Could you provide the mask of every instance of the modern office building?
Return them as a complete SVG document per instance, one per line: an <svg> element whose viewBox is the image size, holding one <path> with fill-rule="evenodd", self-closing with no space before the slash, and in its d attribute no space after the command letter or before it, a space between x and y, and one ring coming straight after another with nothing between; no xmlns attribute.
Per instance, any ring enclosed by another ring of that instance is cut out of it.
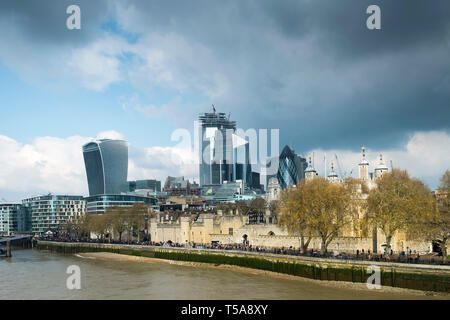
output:
<svg viewBox="0 0 450 320"><path fill-rule="evenodd" d="M184 177L174 177L168 176L165 182L163 191L169 196L191 196L200 194L200 188L198 184L194 182L192 184L189 180L185 180Z"/></svg>
<svg viewBox="0 0 450 320"><path fill-rule="evenodd" d="M205 113L199 117L200 124L199 131L199 147L200 145L199 156L200 162L199 166L200 186L211 185L219 185L226 181L234 181L233 170L234 170L233 163L234 152L233 151L233 135L236 129L236 122L228 119L224 113L216 113L214 108L214 113Z"/></svg>
<svg viewBox="0 0 450 320"><path fill-rule="evenodd" d="M145 180L128 181L129 189L130 192L133 192L137 190L150 190L156 192L161 192L161 181L156 180L152 179L149 179Z"/></svg>
<svg viewBox="0 0 450 320"><path fill-rule="evenodd" d="M91 196L105 194L118 194L128 191L127 175L128 171L128 145L126 141L120 140L103 139L88 143L83 146L83 152L90 197Z"/></svg>
<svg viewBox="0 0 450 320"><path fill-rule="evenodd" d="M18 224L18 220L21 209L21 204L0 204L0 236L9 236L12 232L17 232L19 228Z"/></svg>
<svg viewBox="0 0 450 320"><path fill-rule="evenodd" d="M249 142L239 137L236 137L233 148L234 154L234 180L242 180L245 185L251 185L252 181L252 168L250 163L249 146ZM240 144L237 140L243 141Z"/></svg>
<svg viewBox="0 0 450 320"><path fill-rule="evenodd" d="M290 185L296 185L300 179L305 178L305 170L307 167L306 159L303 158L297 155L289 146L285 146L282 151L279 158L279 166L277 174L277 178L281 188L286 189Z"/></svg>
<svg viewBox="0 0 450 320"><path fill-rule="evenodd" d="M70 219L78 217L86 213L86 203L82 196L58 195L50 195L40 196L22 200L22 206L28 211L31 216L31 231L37 235L41 235L50 230L53 232L57 231L59 225L66 223Z"/></svg>
<svg viewBox="0 0 450 320"><path fill-rule="evenodd" d="M87 212L90 214L104 214L108 208L115 207L132 207L134 203L142 203L151 205L155 205L157 203L157 199L153 197L142 196L138 195L122 194L113 194L111 195L98 195L86 197L85 200L87 204Z"/></svg>
<svg viewBox="0 0 450 320"><path fill-rule="evenodd" d="M166 179L164 186L164 190L168 189L179 188L187 188L189 184L189 180L185 180L184 177L185 176L178 177L174 177L168 176Z"/></svg>
<svg viewBox="0 0 450 320"><path fill-rule="evenodd" d="M251 189L255 190L259 190L263 191L264 190L264 186L261 186L260 179L260 173L258 172L251 172L251 182L249 185Z"/></svg>

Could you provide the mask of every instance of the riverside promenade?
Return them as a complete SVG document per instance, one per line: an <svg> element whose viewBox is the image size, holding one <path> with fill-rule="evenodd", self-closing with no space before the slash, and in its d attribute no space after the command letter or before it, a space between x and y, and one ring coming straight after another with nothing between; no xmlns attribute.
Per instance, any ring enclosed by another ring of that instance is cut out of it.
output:
<svg viewBox="0 0 450 320"><path fill-rule="evenodd" d="M69 254L83 252L106 252L136 256L149 257L162 259L216 264L227 264L288 274L319 280L358 282L366 282L373 272L373 267L378 267L380 271L381 285L431 291L450 292L450 266L442 265L409 264L390 262L355 260L297 256L256 252L194 248L186 248L142 245L112 244L104 243L62 242L37 240L37 246L38 250L48 250L55 252Z"/></svg>

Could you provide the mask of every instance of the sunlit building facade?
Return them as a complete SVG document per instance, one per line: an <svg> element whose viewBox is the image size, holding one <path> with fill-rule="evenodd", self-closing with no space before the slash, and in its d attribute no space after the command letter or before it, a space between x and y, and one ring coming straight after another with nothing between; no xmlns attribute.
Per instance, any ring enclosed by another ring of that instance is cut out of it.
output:
<svg viewBox="0 0 450 320"><path fill-rule="evenodd" d="M31 231L37 235L41 235L50 230L50 231L55 232L61 224L65 224L68 220L76 218L86 213L86 203L82 196L60 195L50 195L40 196L22 200L22 206L31 214Z"/></svg>

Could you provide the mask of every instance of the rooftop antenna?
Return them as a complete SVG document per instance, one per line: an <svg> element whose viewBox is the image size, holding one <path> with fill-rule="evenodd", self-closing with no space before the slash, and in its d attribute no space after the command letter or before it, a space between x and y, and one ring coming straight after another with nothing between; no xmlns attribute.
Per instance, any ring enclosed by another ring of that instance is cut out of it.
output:
<svg viewBox="0 0 450 320"><path fill-rule="evenodd" d="M229 122L231 116L231 112L229 112L228 119Z"/></svg>
<svg viewBox="0 0 450 320"><path fill-rule="evenodd" d="M214 113L215 115L216 111L214 104L212 104L213 113Z"/></svg>

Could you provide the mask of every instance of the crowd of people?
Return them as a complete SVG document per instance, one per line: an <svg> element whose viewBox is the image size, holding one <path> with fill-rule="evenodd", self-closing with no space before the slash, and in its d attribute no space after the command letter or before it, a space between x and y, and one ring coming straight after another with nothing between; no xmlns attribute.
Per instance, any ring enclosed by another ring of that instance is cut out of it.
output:
<svg viewBox="0 0 450 320"><path fill-rule="evenodd" d="M395 253L391 250L387 253L375 253L370 251L358 250L353 253L344 252L336 253L334 251L323 253L316 249L310 249L307 253L303 253L297 248L290 247L288 248L282 247L280 248L253 246L247 243L249 242L229 244L222 244L214 242L210 244L200 244L192 242L182 244L171 241L164 242L142 241L120 241L109 239L79 239L52 237L42 237L37 239L61 242L99 243L147 246L182 248L192 248L214 250L227 250L251 252L256 253L300 256L349 260L359 260L388 262L434 264L442 264L442 258L435 255L428 255L422 256L417 252L410 249L399 253Z"/></svg>

